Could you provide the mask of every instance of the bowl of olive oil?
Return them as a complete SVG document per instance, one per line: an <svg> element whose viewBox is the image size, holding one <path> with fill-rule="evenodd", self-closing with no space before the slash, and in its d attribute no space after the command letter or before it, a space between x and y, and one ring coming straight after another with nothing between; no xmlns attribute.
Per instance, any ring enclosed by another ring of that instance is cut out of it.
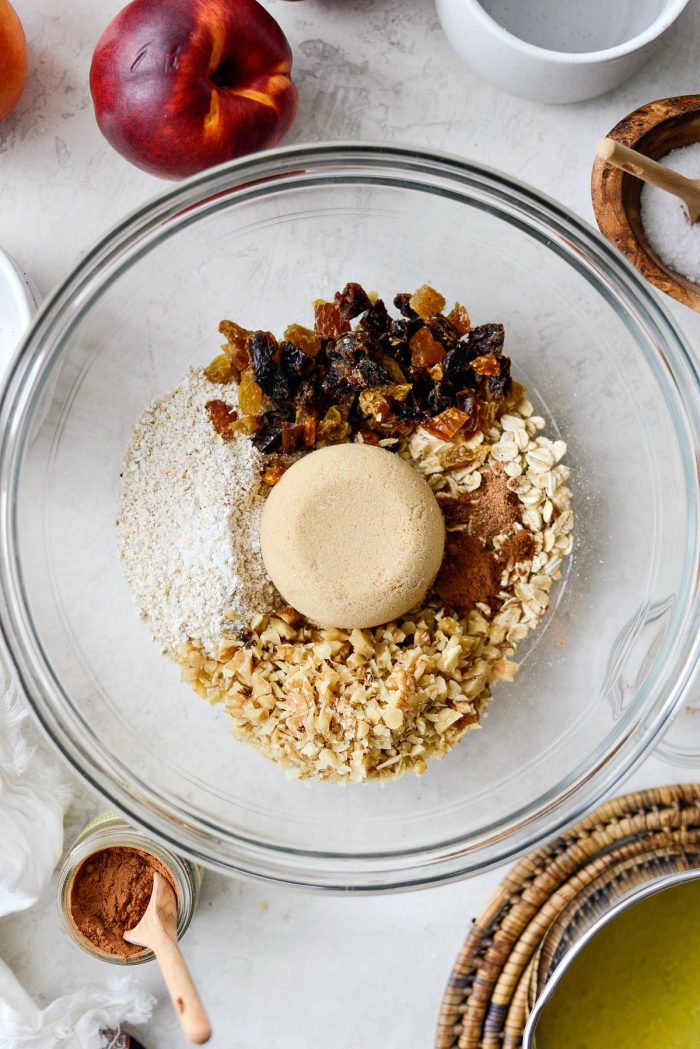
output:
<svg viewBox="0 0 700 1049"><path fill-rule="evenodd" d="M543 943L532 981L537 993L523 1036L523 1049L698 1049L700 1045L700 869L667 874L640 886L611 905L560 957Z"/></svg>

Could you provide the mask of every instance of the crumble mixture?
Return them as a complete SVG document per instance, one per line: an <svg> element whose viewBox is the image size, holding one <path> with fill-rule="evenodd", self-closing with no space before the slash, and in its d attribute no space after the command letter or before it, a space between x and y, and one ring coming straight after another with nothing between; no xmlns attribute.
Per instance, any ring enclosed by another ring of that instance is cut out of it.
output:
<svg viewBox="0 0 700 1049"><path fill-rule="evenodd" d="M571 552L573 519L564 441L548 439L522 387L511 380L502 324L471 325L467 310L459 303L445 316L445 299L427 285L393 300L402 317L392 319L381 300L351 283L330 302L316 302L314 330L290 324L279 343L270 332L249 332L230 321L222 321L223 351L206 369L191 372L176 388L149 408L136 426L126 461L118 524L122 560L139 609L167 653L181 664L183 679L211 703L222 703L236 735L297 777L346 782L395 777L410 769L422 775L429 757L440 757L482 721L496 680L514 681L516 647L543 618L562 560ZM443 511L447 533L443 566L422 605L387 624L367 629L320 628L283 603L267 576L259 545L259 520L266 494L298 457L318 447L349 441L373 444L394 451L427 479Z"/></svg>

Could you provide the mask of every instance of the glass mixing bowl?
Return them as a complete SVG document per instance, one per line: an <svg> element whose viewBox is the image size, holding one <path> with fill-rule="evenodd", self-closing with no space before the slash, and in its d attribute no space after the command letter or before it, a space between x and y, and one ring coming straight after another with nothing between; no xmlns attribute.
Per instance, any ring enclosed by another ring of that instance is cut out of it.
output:
<svg viewBox="0 0 700 1049"><path fill-rule="evenodd" d="M466 161L390 147L324 145L284 149L226 165L168 190L117 227L81 263L46 304L25 342L4 391L1 409L1 624L12 662L37 717L69 762L133 821L197 862L305 887L373 891L424 885L469 874L511 857L581 814L618 783L669 722L698 657L698 375L681 338L651 291L616 251L575 216L515 180ZM538 408L568 442L576 525L574 555L547 619L519 656L517 683L500 686L483 726L421 778L346 786L289 781L281 770L230 737L226 717L179 683L179 669L161 655L133 608L117 554L114 525L121 464L132 426L146 404L217 352L219 319L279 331L289 320L308 321L312 299L330 294L351 279L388 297L426 281L467 305L475 322L504 321L514 373L526 383Z"/></svg>

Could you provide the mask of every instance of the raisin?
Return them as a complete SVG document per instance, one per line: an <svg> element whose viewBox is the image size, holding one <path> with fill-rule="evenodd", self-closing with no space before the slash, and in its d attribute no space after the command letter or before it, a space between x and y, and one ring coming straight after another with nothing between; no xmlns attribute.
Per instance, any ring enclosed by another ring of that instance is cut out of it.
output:
<svg viewBox="0 0 700 1049"><path fill-rule="evenodd" d="M443 376L459 386L467 386L471 384L475 389L478 382L469 366L470 358L468 347L463 343L459 342L447 352L443 362Z"/></svg>
<svg viewBox="0 0 700 1049"><path fill-rule="evenodd" d="M281 366L289 378L297 381L293 384L295 389L302 377L304 371L309 362L309 359L302 349L287 340L281 343Z"/></svg>
<svg viewBox="0 0 700 1049"><path fill-rule="evenodd" d="M303 380L300 384L296 392L295 399L296 405L306 413L311 412L318 402L318 391L313 381L309 380Z"/></svg>
<svg viewBox="0 0 700 1049"><path fill-rule="evenodd" d="M469 418L462 431L465 436L469 437L476 433L480 425L480 407L479 402L472 390L460 390L456 396L457 404L458 408L466 414Z"/></svg>
<svg viewBox="0 0 700 1049"><path fill-rule="evenodd" d="M250 365L250 356L248 346L251 332L228 320L222 320L219 325L218 331L227 339L226 345L222 346L223 351L231 360L237 371L241 372Z"/></svg>
<svg viewBox="0 0 700 1049"><path fill-rule="evenodd" d="M489 374L481 381L480 392L483 399L489 402L499 402L507 399L512 390L512 381L510 375L511 360L506 355L496 358L500 369L496 375Z"/></svg>
<svg viewBox="0 0 700 1049"><path fill-rule="evenodd" d="M427 408L432 415L436 415L450 407L453 403L453 397L451 387L443 381L432 384L430 389L425 399L425 404Z"/></svg>
<svg viewBox="0 0 700 1049"><path fill-rule="evenodd" d="M327 353L330 358L341 357L347 360L355 360L360 357L369 355L370 344L365 333L361 332L352 332L341 335L333 345L328 347Z"/></svg>
<svg viewBox="0 0 700 1049"><path fill-rule="evenodd" d="M349 321L368 310L372 305L368 295L359 283L351 282L346 284L342 292L336 293L335 300L340 319L344 321Z"/></svg>
<svg viewBox="0 0 700 1049"><path fill-rule="evenodd" d="M378 339L390 329L391 324L391 320L383 300L377 298L377 301L371 304L369 308L360 322L361 328L369 332L373 339Z"/></svg>
<svg viewBox="0 0 700 1049"><path fill-rule="evenodd" d="M450 447L443 449L438 452L438 460L443 470L447 471L462 468L468 465L478 457L479 453L479 449L471 449L463 445L451 445Z"/></svg>
<svg viewBox="0 0 700 1049"><path fill-rule="evenodd" d="M394 306L399 310L403 317L412 319L417 317L415 310L411 307L410 302L411 297L410 293L397 293L394 298L393 301Z"/></svg>
<svg viewBox="0 0 700 1049"><path fill-rule="evenodd" d="M392 379L384 367L369 358L362 358L354 364L348 373L347 380L356 391L379 386L390 385Z"/></svg>
<svg viewBox="0 0 700 1049"><path fill-rule="evenodd" d="M503 324L484 324L471 329L465 337L465 341L472 357L482 356L488 354L498 355L502 353L505 337Z"/></svg>
<svg viewBox="0 0 700 1049"><path fill-rule="evenodd" d="M253 443L257 450L265 454L280 450L281 446L281 440L282 424L275 422L269 421L264 423L257 433L252 436Z"/></svg>
<svg viewBox="0 0 700 1049"><path fill-rule="evenodd" d="M269 333L262 331L256 331L251 336L249 345L252 359L253 375L255 380L266 395L275 400L285 400L289 395L289 390L286 378L275 361L278 350L276 340Z"/></svg>
<svg viewBox="0 0 700 1049"><path fill-rule="evenodd" d="M360 409L364 415L371 417L379 421L383 421L389 418L392 414L392 407L389 401L383 392L381 392L382 388L372 389L362 391L359 396L359 403Z"/></svg>
<svg viewBox="0 0 700 1049"><path fill-rule="evenodd" d="M448 318L440 314L435 314L425 321L426 326L435 339L439 342L447 349L452 347L458 342L458 334Z"/></svg>

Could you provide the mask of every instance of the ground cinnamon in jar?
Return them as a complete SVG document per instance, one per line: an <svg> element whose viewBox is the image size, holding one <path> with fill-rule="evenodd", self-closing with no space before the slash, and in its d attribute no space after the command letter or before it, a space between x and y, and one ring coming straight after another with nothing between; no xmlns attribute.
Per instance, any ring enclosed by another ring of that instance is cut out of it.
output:
<svg viewBox="0 0 700 1049"><path fill-rule="evenodd" d="M75 874L71 887L69 907L71 916L79 932L97 948L107 953L126 959L143 952L143 947L126 942L123 938L124 932L135 927L145 912L152 894L154 872L158 871L176 889L171 876L164 864L148 853L131 847L115 846L98 851L84 861Z"/></svg>

